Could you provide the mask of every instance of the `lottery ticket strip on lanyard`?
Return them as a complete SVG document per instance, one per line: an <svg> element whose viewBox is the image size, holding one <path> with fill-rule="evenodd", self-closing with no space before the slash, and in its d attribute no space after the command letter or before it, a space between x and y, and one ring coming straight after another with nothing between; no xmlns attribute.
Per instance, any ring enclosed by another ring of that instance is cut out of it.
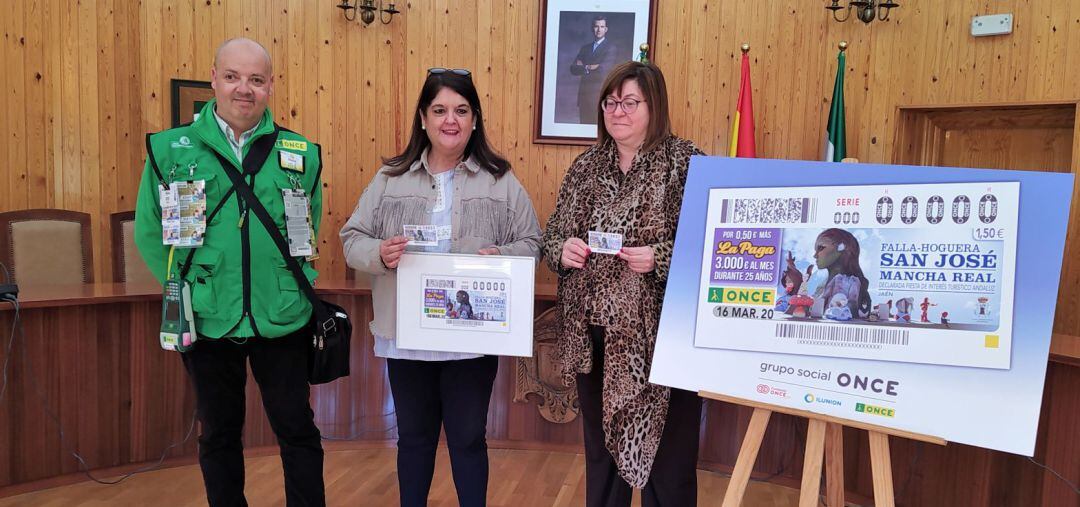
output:
<svg viewBox="0 0 1080 507"><path fill-rule="evenodd" d="M180 273L174 273L172 268L176 247L195 248L202 246L206 228L206 197L205 180L175 181L176 164L170 171L171 186L163 180L159 187L163 244L170 246L166 278L163 289L162 323L159 335L160 346L166 350L185 352L193 347L198 338L195 326L194 313L191 306L191 288ZM196 164L188 165L189 176L193 176Z"/></svg>

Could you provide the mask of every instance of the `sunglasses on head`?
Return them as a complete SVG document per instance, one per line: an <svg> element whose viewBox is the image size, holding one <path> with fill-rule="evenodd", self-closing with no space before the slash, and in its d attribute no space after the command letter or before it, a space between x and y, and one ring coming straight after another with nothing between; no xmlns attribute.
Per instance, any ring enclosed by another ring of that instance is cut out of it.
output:
<svg viewBox="0 0 1080 507"><path fill-rule="evenodd" d="M427 70L429 75L435 75L447 73L450 73L461 76L471 76L471 72L466 69L455 68L457 69L451 69L439 67L434 67Z"/></svg>

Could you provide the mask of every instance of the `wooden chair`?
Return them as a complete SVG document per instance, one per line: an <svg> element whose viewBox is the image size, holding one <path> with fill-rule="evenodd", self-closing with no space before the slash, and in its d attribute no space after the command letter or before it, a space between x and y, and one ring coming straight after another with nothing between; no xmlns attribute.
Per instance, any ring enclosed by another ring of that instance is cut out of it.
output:
<svg viewBox="0 0 1080 507"><path fill-rule="evenodd" d="M112 250L113 280L117 282L148 283L156 280L141 257L134 242L134 229L135 211L125 211L114 213L110 215Z"/></svg>
<svg viewBox="0 0 1080 507"><path fill-rule="evenodd" d="M53 285L77 283L93 283L93 253L90 215L82 212L54 209L27 209L0 213L0 261L7 266L15 283L25 286Z"/></svg>

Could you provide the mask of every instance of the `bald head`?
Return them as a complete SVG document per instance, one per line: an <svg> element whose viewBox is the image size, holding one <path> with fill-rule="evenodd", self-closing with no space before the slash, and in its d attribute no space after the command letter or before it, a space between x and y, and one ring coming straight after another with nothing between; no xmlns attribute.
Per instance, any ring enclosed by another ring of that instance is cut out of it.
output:
<svg viewBox="0 0 1080 507"><path fill-rule="evenodd" d="M251 39L242 37L225 40L215 51L214 68L219 68L219 63L225 55L235 52L257 53L261 55L265 60L268 75L272 73L272 61L269 53L267 49L259 43Z"/></svg>
<svg viewBox="0 0 1080 507"><path fill-rule="evenodd" d="M215 93L216 102L215 111L237 133L246 131L258 124L267 108L269 98L273 91L273 79L270 55L262 45L250 39L244 38L236 38L224 42L216 52L214 65L211 71L211 83Z"/></svg>

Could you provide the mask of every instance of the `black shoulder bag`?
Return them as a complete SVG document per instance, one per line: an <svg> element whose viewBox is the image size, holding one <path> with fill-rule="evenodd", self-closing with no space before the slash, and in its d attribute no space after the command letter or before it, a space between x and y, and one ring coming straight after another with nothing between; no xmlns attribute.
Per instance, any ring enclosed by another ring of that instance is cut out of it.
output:
<svg viewBox="0 0 1080 507"><path fill-rule="evenodd" d="M227 159L215 152L225 172L232 182L238 197L246 202L248 210L256 216L267 231L282 255L288 268L295 278L299 287L309 299L313 309L312 327L313 343L309 361L308 378L310 385L327 383L349 374L350 345L352 326L348 316L344 309L332 303L320 299L295 258L290 255L287 242L268 212L255 195L250 186L244 181L243 176ZM264 162L277 139L278 129L275 125L275 132L255 140L243 164L245 173L256 173L262 165L247 164L248 160Z"/></svg>

